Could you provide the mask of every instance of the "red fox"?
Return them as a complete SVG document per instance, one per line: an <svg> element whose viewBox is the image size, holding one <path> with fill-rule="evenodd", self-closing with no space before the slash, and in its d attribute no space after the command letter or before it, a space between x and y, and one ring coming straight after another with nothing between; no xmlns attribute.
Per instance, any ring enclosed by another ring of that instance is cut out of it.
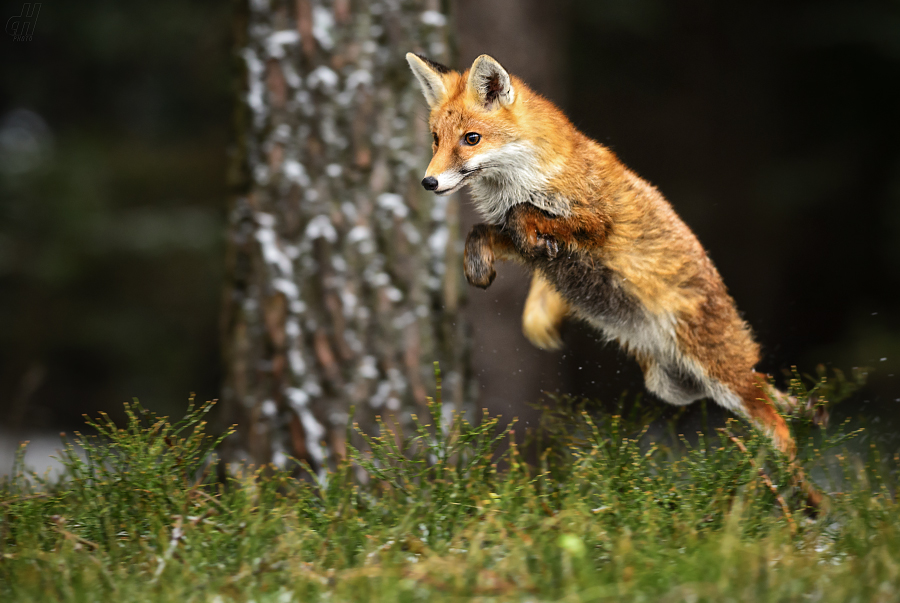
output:
<svg viewBox="0 0 900 603"><path fill-rule="evenodd" d="M531 90L488 55L478 57L467 72L460 73L413 53L405 55L429 105L434 154L421 185L442 196L468 185L476 207L486 223L475 225L465 241L464 270L469 284L486 289L495 278L495 259L519 261L534 272L523 315L523 332L536 347L551 349L561 346L559 330L564 317L579 318L619 345L640 364L648 390L668 403L681 406L706 397L751 421L770 436L776 446L791 459L795 456L795 444L784 419L775 409L794 410L796 400L770 386L766 376L754 370L761 353L748 325L741 318L722 280L698 239L657 189L630 170L607 148L581 133L552 103ZM811 503L817 504L820 498L810 486L804 485Z"/></svg>

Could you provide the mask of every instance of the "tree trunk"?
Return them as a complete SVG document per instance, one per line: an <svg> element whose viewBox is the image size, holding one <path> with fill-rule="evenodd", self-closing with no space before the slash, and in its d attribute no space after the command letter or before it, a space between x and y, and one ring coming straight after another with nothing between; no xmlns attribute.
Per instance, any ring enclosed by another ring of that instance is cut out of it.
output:
<svg viewBox="0 0 900 603"><path fill-rule="evenodd" d="M351 406L363 430L372 432L376 414L407 432L411 412L423 414L426 397L433 388L433 361L440 361L443 374L445 409L460 408L468 381L463 323L458 319L462 287L457 200L426 193L419 184L430 155L427 109L403 55L408 49L445 62L449 49L445 15L438 0L251 0L237 19L237 41L243 81L237 119L237 146L232 179L237 191L229 213L228 273L223 319L226 377L222 400L225 419L240 426L227 454L232 459L283 466L290 456L307 461L318 472L345 454L347 426Z"/></svg>

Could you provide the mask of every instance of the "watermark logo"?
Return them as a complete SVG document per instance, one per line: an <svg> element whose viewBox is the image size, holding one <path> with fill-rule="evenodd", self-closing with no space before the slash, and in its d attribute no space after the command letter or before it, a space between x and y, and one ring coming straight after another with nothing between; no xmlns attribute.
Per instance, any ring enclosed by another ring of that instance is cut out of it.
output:
<svg viewBox="0 0 900 603"><path fill-rule="evenodd" d="M37 23L39 12L41 7L41 3L24 3L19 16L9 17L6 26L6 33L13 37L13 41L31 41Z"/></svg>

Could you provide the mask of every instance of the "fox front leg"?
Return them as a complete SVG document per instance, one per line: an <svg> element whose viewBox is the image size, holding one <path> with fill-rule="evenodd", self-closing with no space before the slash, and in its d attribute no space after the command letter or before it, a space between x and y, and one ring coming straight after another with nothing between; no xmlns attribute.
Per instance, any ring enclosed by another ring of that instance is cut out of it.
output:
<svg viewBox="0 0 900 603"><path fill-rule="evenodd" d="M527 259L549 258L554 259L563 251L570 253L580 250L587 251L598 249L605 243L609 228L608 218L601 212L582 205L573 205L567 215L553 215L533 205L526 203L519 203L507 211L505 229L521 256Z"/></svg>
<svg viewBox="0 0 900 603"><path fill-rule="evenodd" d="M485 289L490 286L496 276L496 271L494 267L495 256L491 242L492 236L492 226L484 224L479 224L474 226L467 237L464 252L464 270L466 278L470 285Z"/></svg>
<svg viewBox="0 0 900 603"><path fill-rule="evenodd" d="M464 271L469 284L485 289L491 285L496 276L494 265L496 259L521 261L541 256L556 257L560 249L558 238L548 233L555 223L553 218L534 206L527 204L518 204L508 211L505 224L501 227L489 224L476 224L467 236L464 254Z"/></svg>
<svg viewBox="0 0 900 603"><path fill-rule="evenodd" d="M555 230L553 222L554 218L535 206L525 203L521 203L514 206L508 211L506 221L506 230L516 248L522 256L529 258L544 256L553 259L559 254L560 242L558 238L552 234Z"/></svg>
<svg viewBox="0 0 900 603"><path fill-rule="evenodd" d="M503 260L518 259L518 253L508 233L497 226L488 224L476 224L467 236L464 252L464 270L468 283L474 286L485 289L490 286L496 276L494 265L495 260L499 259Z"/></svg>

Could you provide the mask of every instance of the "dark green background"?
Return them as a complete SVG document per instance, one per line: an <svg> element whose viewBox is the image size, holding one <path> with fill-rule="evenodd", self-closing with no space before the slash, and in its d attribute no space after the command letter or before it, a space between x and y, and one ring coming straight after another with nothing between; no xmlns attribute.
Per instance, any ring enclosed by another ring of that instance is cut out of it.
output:
<svg viewBox="0 0 900 603"><path fill-rule="evenodd" d="M708 249L765 348L764 370L776 373L794 364L809 372L820 362L837 367L869 366L876 370L849 412L867 415L893 433L900 405L900 304L900 118L900 6L895 2L764 2L750 3L572 0L567 19L564 107L580 129L612 147L629 166L661 188ZM215 397L221 378L218 343L232 102L231 5L220 2L44 2L32 42L14 42L4 33L0 109L0 235L0 424L64 427L79 423L81 413L115 408L134 395L150 406L175 412L192 390L202 398ZM572 393L607 396L624 388L640 389L640 376L630 362L615 360L621 374L581 361L565 361L566 387ZM576 348L588 349L589 334L566 334ZM4 2L0 21L20 12L21 3ZM31 123L21 109L36 113L47 127Z"/></svg>
<svg viewBox="0 0 900 603"><path fill-rule="evenodd" d="M22 108L37 112L49 127L39 159L31 170L16 172L0 169L0 393L6 421L63 426L80 423L81 412L121 408L121 402L135 395L152 406L182 407L191 390L206 398L215 396L220 379L217 325L223 268L226 154L231 140L230 7L227 2L131 1L43 2L32 42L15 42L3 35L0 121ZM29 375L44 375L32 396L22 396ZM21 3L3 3L2 21L20 13Z"/></svg>

